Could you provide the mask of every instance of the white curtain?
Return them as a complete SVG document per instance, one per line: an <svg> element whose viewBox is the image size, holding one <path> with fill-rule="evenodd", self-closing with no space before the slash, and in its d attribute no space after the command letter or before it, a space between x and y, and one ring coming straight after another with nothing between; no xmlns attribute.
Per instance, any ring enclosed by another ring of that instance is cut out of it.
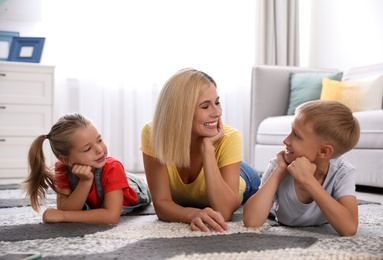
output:
<svg viewBox="0 0 383 260"><path fill-rule="evenodd" d="M257 3L257 39L256 64L288 66L299 66L299 17L298 6L299 0L259 0Z"/></svg>
<svg viewBox="0 0 383 260"><path fill-rule="evenodd" d="M187 67L193 67L208 73L216 80L223 107L223 121L239 129L243 134L244 143L248 143L250 110L249 105L251 73L255 52L255 2L251 0L181 0L142 0L138 1L128 0L43 0L43 9L41 27L47 38L42 62L56 65L55 108L55 120L64 113L79 112L91 118L99 129L108 145L110 155L120 159L127 170L135 172L143 171L142 156L139 149L141 141L140 136L141 128L145 122L151 120L158 94L165 81L178 70ZM249 153L244 148L245 159Z"/></svg>
<svg viewBox="0 0 383 260"><path fill-rule="evenodd" d="M298 8L299 0L258 0L256 8L256 60L255 65L297 66L299 66L299 6ZM256 134L254 133L249 135L249 142L247 143L248 155L249 156L248 161L252 164L254 164L254 149L256 141ZM252 109L250 116L250 122L252 119L252 113L256 112ZM256 131L256 129L251 131Z"/></svg>

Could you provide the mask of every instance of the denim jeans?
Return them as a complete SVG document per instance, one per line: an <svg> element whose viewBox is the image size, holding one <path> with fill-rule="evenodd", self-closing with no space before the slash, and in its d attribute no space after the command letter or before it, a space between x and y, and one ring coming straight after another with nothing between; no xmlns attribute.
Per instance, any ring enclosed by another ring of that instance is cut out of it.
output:
<svg viewBox="0 0 383 260"><path fill-rule="evenodd" d="M243 195L243 199L242 204L244 204L251 196L257 192L261 183L261 181L259 173L253 168L248 164L244 162L242 162L240 166L240 176L245 180L246 184L246 188Z"/></svg>

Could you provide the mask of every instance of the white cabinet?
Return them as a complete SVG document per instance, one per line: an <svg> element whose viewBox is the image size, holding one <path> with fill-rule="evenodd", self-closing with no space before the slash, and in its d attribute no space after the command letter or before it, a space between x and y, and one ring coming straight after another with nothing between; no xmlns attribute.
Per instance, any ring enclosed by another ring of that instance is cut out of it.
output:
<svg viewBox="0 0 383 260"><path fill-rule="evenodd" d="M28 162L27 160L29 148L33 140L40 134L47 134L52 126L53 108L54 67L33 63L0 62L0 178L23 178L27 176L28 172ZM49 147L49 140L44 141L44 148L48 166L52 163L53 157Z"/></svg>

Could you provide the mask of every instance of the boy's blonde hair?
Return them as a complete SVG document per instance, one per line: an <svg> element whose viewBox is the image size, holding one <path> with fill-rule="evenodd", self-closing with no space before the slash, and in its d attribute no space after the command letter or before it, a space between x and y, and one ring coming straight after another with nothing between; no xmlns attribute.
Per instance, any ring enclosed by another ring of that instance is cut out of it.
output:
<svg viewBox="0 0 383 260"><path fill-rule="evenodd" d="M166 82L159 96L157 103L152 125L150 142L150 146L157 158L164 164L172 163L181 167L189 167L190 163L190 153L192 126L195 108L198 99L201 94L213 84L216 88L216 83L210 76L203 72L193 69L184 69L179 71Z"/></svg>
<svg viewBox="0 0 383 260"><path fill-rule="evenodd" d="M298 118L302 119L304 123L311 123L315 134L324 142L333 146L334 150L333 158L337 157L347 152L355 147L359 139L360 133L360 127L358 121L353 115L351 110L346 106L338 101L328 100L314 100L302 104L296 108L295 115Z"/></svg>

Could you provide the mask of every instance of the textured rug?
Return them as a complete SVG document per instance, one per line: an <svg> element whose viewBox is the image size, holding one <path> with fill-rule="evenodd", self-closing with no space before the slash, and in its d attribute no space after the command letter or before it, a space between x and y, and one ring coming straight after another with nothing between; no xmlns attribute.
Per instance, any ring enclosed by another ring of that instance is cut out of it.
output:
<svg viewBox="0 0 383 260"><path fill-rule="evenodd" d="M214 232L206 233L190 231L189 225L181 223L167 223L158 220L152 206L128 216L122 216L118 225L100 225L65 223L51 224L42 224L41 215L34 212L31 208L28 201L24 200L18 186L0 186L0 260L8 252L37 252L42 253L42 259L373 259L383 259L383 205L359 200L359 227L357 235L353 237L339 237L330 225L296 228L286 227L270 219L262 228L245 228L242 222L242 207L236 212L232 221L228 223L229 230L222 233ZM47 206L54 206L54 193L48 193Z"/></svg>

